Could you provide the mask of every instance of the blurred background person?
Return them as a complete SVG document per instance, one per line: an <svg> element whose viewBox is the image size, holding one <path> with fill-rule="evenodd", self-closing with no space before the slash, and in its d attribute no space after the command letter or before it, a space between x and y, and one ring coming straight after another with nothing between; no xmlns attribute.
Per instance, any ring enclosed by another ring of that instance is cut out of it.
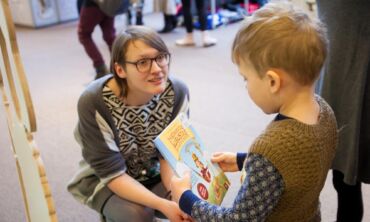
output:
<svg viewBox="0 0 370 222"><path fill-rule="evenodd" d="M158 32L160 33L166 33L170 32L176 28L178 23L177 16L177 4L176 0L157 0L155 1L154 2L154 11L158 11L163 13L164 17L164 25L163 29Z"/></svg>
<svg viewBox="0 0 370 222"><path fill-rule="evenodd" d="M353 1L341 0L334 1L318 0L317 2L319 18L326 24L328 30L329 46L329 52L327 61L321 81L322 85L322 89L321 93L324 99L330 104L334 111L337 119L339 131L339 142L335 158L332 165L333 173L333 184L338 196L337 222L361 222L363 215L363 205L361 183L370 183L370 1L366 0L357 0Z"/></svg>
<svg viewBox="0 0 370 222"><path fill-rule="evenodd" d="M129 9L127 13L127 24L130 25L134 24L139 25L144 25L143 18L143 12L144 4L144 0L130 0L130 5ZM135 23L132 22L133 18L134 16L135 18Z"/></svg>
<svg viewBox="0 0 370 222"><path fill-rule="evenodd" d="M193 23L193 18L191 10L191 4L192 0L182 0L182 7L185 27L187 33L185 37L181 39L176 40L176 45L181 46L194 46L195 44L193 33L194 26ZM207 29L207 23L206 0L195 0L198 17L200 26L201 34L202 32L201 42L203 47L207 47L215 45L218 41L216 39L211 37L206 29Z"/></svg>
<svg viewBox="0 0 370 222"><path fill-rule="evenodd" d="M96 45L92 38L92 34L96 26L100 27L102 32L103 38L111 51L113 42L115 38L116 32L114 25L114 16L128 10L127 9L127 0L122 0L100 1L99 4L92 0L83 0L77 2L79 8L81 6L80 12L80 16L78 26L78 35L79 41L83 46L87 54L92 61L94 69L96 74L95 79L102 77L110 72L106 65L102 55Z"/></svg>

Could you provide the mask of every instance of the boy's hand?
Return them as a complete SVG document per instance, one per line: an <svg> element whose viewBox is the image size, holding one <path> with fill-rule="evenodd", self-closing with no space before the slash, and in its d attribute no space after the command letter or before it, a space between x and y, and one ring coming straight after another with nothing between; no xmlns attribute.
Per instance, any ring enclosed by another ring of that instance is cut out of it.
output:
<svg viewBox="0 0 370 222"><path fill-rule="evenodd" d="M226 152L217 152L212 155L211 160L214 163L218 163L221 169L226 172L234 172L239 171L237 163L236 153Z"/></svg>
<svg viewBox="0 0 370 222"><path fill-rule="evenodd" d="M166 217L167 217L169 221L174 222L191 222L193 221L191 217L182 211L181 210L177 204L173 201L166 201L165 204L161 205L163 206L163 209L161 210Z"/></svg>
<svg viewBox="0 0 370 222"><path fill-rule="evenodd" d="M171 189L172 199L178 203L181 196L186 190L190 190L191 188L191 173L190 171L186 171L188 172L184 173L183 177L180 178L176 176L173 176L171 179Z"/></svg>

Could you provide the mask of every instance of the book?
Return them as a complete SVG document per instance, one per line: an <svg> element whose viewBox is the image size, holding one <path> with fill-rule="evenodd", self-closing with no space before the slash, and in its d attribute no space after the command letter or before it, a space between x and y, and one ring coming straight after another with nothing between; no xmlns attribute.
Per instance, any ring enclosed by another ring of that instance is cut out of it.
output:
<svg viewBox="0 0 370 222"><path fill-rule="evenodd" d="M218 164L211 162L209 154L205 148L198 134L191 124L186 114L180 113L154 140L155 145L162 155L168 162L174 171L178 176L182 176L184 172L190 169L191 173L192 188L192 192L200 198L214 204L220 205L230 185L230 182Z"/></svg>

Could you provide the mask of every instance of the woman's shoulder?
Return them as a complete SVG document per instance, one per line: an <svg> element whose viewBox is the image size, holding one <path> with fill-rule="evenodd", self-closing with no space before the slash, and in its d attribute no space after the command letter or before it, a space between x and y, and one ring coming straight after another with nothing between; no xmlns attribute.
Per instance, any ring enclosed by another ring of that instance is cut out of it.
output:
<svg viewBox="0 0 370 222"><path fill-rule="evenodd" d="M171 75L170 77L169 75L169 80L174 87L182 87L187 88L187 86L184 81L178 78Z"/></svg>
<svg viewBox="0 0 370 222"><path fill-rule="evenodd" d="M108 80L112 78L112 75L107 75L103 77L93 81L90 83L88 85L82 93L79 98L78 103L78 107L83 106L85 107L90 104L91 105L95 103L98 100L99 96L102 100L102 90L105 84Z"/></svg>
<svg viewBox="0 0 370 222"><path fill-rule="evenodd" d="M171 82L171 87L174 89L175 93L175 95L188 95L189 93L189 91L187 85L181 80L173 76L170 76L169 79L170 84Z"/></svg>
<svg viewBox="0 0 370 222"><path fill-rule="evenodd" d="M95 80L89 83L85 89L82 93L81 95L82 97L85 96L98 93L100 91L101 91L104 86L107 82L109 80L113 77L111 74L105 76Z"/></svg>

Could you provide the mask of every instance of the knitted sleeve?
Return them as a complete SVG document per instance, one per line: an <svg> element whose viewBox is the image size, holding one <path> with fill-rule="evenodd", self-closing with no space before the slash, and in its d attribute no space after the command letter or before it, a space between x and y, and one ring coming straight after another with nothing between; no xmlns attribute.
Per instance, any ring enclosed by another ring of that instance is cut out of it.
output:
<svg viewBox="0 0 370 222"><path fill-rule="evenodd" d="M243 168L243 165L245 160L247 156L247 153L237 153L237 165L240 172Z"/></svg>
<svg viewBox="0 0 370 222"><path fill-rule="evenodd" d="M187 213L191 213L191 216L197 221L223 221L227 222L244 221L264 221L278 203L281 196L284 190L284 183L280 174L277 170L267 159L260 155L251 153L248 157L245 165L246 177L235 199L231 208L214 205L194 197L195 195L190 192L184 193L181 197L179 207ZM191 212L187 212L188 206L183 206L186 202L188 205L190 201L191 205Z"/></svg>

